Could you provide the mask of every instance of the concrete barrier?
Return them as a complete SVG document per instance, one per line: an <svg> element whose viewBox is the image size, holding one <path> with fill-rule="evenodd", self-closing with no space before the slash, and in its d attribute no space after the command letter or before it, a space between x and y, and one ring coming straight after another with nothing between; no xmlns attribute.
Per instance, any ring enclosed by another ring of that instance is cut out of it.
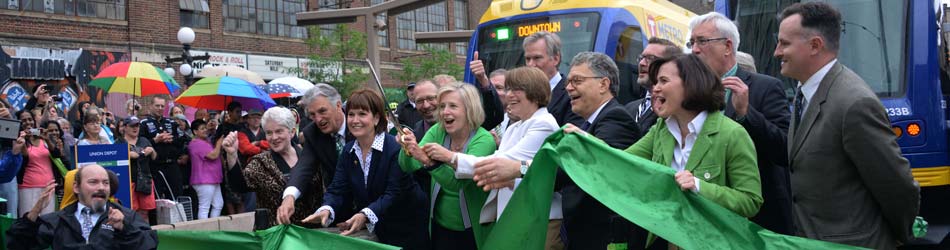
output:
<svg viewBox="0 0 950 250"><path fill-rule="evenodd" d="M254 212L248 212L234 215L198 220L181 222L172 224L165 224L152 226L152 229L157 230L188 230L211 231L242 231L249 232L253 230L254 222Z"/></svg>
<svg viewBox="0 0 950 250"><path fill-rule="evenodd" d="M255 223L255 217L253 212L244 213L238 214L222 217L219 221L219 226L220 230L229 231L253 231Z"/></svg>
<svg viewBox="0 0 950 250"><path fill-rule="evenodd" d="M209 231L235 231L250 232L254 230L255 212L244 213L200 220L189 221L170 224L164 224L152 226L152 230L186 230ZM364 229L349 236L352 237L372 241L378 241L377 236ZM341 229L334 227L329 228L317 228L317 230L335 234L339 234Z"/></svg>

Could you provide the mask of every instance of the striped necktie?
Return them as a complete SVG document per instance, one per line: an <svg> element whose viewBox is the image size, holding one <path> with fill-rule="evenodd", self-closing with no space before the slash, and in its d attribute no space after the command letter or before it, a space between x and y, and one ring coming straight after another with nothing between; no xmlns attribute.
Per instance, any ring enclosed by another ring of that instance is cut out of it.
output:
<svg viewBox="0 0 950 250"><path fill-rule="evenodd" d="M643 102L639 105L638 110L638 114L637 119L638 123L644 115L652 108L651 97L652 96L646 96Z"/></svg>
<svg viewBox="0 0 950 250"><path fill-rule="evenodd" d="M798 87L796 92L797 92L794 103L794 108L795 114L794 121L794 127L797 128L801 121L805 105L806 105L801 87Z"/></svg>

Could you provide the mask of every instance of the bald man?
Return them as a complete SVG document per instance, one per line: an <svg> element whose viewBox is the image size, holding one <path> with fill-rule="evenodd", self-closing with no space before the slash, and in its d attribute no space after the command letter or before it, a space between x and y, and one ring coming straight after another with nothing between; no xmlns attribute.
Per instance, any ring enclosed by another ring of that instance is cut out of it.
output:
<svg viewBox="0 0 950 250"><path fill-rule="evenodd" d="M7 247L11 249L44 249L50 247L54 249L156 249L158 242L157 236L147 223L133 211L120 205L107 201L110 194L110 180L108 171L99 165L82 166L76 173L73 191L80 201L59 211L41 215L40 211L53 199L56 184L53 180L45 187L40 198L31 211L16 221L7 233L8 241Z"/></svg>

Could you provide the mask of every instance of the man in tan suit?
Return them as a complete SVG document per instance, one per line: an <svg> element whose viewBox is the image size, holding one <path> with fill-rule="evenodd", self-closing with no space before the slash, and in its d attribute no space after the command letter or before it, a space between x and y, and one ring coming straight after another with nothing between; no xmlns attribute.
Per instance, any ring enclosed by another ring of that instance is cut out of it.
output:
<svg viewBox="0 0 950 250"><path fill-rule="evenodd" d="M788 143L794 213L799 235L810 238L877 249L893 249L909 239L911 226L919 208L919 188L911 176L908 161L902 157L881 102L858 75L837 61L837 54L842 21L839 12L828 4L811 2L789 6L782 12L777 46L773 54L782 61L781 74L799 81L788 136Z"/></svg>

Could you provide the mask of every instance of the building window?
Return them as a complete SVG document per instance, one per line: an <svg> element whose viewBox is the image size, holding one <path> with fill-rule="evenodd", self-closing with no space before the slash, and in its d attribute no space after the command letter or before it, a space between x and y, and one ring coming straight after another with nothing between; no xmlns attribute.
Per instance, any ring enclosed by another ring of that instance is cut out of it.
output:
<svg viewBox="0 0 950 250"><path fill-rule="evenodd" d="M342 0L320 0L319 3L320 3L319 10L343 9L343 4ZM337 24L324 24L320 25L321 35L324 36L330 36L336 29Z"/></svg>
<svg viewBox="0 0 950 250"><path fill-rule="evenodd" d="M183 27L202 28L207 29L210 27L209 22L210 9L207 0L179 0L180 10L180 25Z"/></svg>
<svg viewBox="0 0 950 250"><path fill-rule="evenodd" d="M283 36L287 36L295 38L307 38L307 29L297 25L296 14L297 13L306 11L306 0L284 0L279 2L283 5L278 10L278 24L277 22L278 35Z"/></svg>
<svg viewBox="0 0 950 250"><path fill-rule="evenodd" d="M446 6L445 2L440 2L426 7L417 9L413 11L403 13L397 16L397 36L398 48L410 50L419 50L423 48L416 44L413 38L413 32L446 31L447 16L446 11ZM441 49L448 49L447 44L426 44L430 47Z"/></svg>
<svg viewBox="0 0 950 250"><path fill-rule="evenodd" d="M468 0L454 0L454 26L455 30L465 30L469 29L468 6ZM466 55L467 48L468 44L467 42L459 42L455 44L455 52L461 55Z"/></svg>
<svg viewBox="0 0 950 250"><path fill-rule="evenodd" d="M245 33L257 33L256 18L257 15L256 10L256 0L223 0L223 13L225 20L225 30L229 31Z"/></svg>
<svg viewBox="0 0 950 250"><path fill-rule="evenodd" d="M388 38L388 26L386 29L378 31L378 45L382 47L389 47ZM388 15L384 12L377 15L376 14L376 19L383 22L384 23L388 22ZM372 0L371 4L375 5L384 2L384 0Z"/></svg>
<svg viewBox="0 0 950 250"><path fill-rule="evenodd" d="M306 28L297 26L295 13L306 10L306 4L305 0L223 0L224 4L225 30L228 31L266 35L299 38L307 38Z"/></svg>
<svg viewBox="0 0 950 250"><path fill-rule="evenodd" d="M126 0L7 0L6 8L12 10L38 12L45 13L98 18L120 20L126 20Z"/></svg>

